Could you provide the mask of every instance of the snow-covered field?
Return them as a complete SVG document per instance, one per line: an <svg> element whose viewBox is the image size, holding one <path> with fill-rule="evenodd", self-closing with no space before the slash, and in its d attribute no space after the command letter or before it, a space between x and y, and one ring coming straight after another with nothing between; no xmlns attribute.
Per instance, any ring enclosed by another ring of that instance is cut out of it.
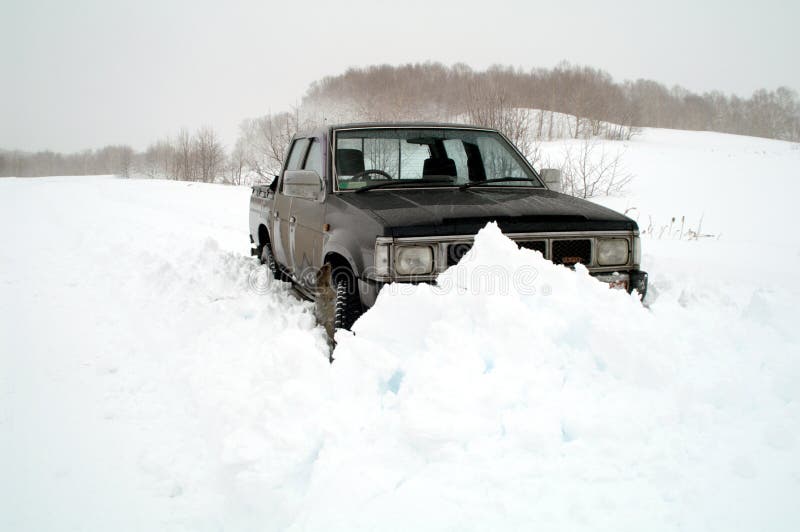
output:
<svg viewBox="0 0 800 532"><path fill-rule="evenodd" d="M608 157L621 153L621 167L618 173L634 175L625 197L603 198L598 201L638 220L641 231L651 231L655 237L672 238L679 234L683 217L685 235L690 229L732 242L747 242L753 246L768 242L780 245L800 242L792 199L800 196L800 144L766 139L708 132L693 132L659 129L645 129L630 141L600 141L592 152L596 159L604 150ZM542 157L557 163L567 147L572 146L574 152L579 153L583 140L544 142L541 147Z"/></svg>
<svg viewBox="0 0 800 532"><path fill-rule="evenodd" d="M609 201L637 207L641 217L704 216L704 230L722 237L697 241L645 239L644 266L651 274L649 309L622 292L608 290L581 272L557 267L514 245L489 225L466 260L443 275L442 288L389 289L355 327L356 335L340 334L333 366L328 363L324 332L314 324L310 304L296 300L284 283L272 282L248 254L247 209L250 189L188 183L90 178L0 179L0 531L109 530L787 530L800 529L800 333L798 326L800 228L794 220L800 170L799 145L716 134L649 130L626 144L625 165L637 176L629 196ZM487 263L508 272L535 271L523 289L469 290L464 280Z"/></svg>

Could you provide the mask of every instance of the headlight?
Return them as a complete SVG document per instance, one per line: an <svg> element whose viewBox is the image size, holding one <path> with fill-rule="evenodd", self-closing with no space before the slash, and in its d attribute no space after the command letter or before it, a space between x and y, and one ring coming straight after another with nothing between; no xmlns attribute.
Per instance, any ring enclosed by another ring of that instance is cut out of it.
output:
<svg viewBox="0 0 800 532"><path fill-rule="evenodd" d="M637 265L641 265L641 246L640 237L636 236L633 240L633 264Z"/></svg>
<svg viewBox="0 0 800 532"><path fill-rule="evenodd" d="M602 266L608 266L623 265L628 262L629 248L627 239L614 238L616 239L598 239L597 246L598 264Z"/></svg>
<svg viewBox="0 0 800 532"><path fill-rule="evenodd" d="M427 246L406 246L397 248L395 258L395 272L399 275L419 275L431 273L433 266L433 252L431 247Z"/></svg>

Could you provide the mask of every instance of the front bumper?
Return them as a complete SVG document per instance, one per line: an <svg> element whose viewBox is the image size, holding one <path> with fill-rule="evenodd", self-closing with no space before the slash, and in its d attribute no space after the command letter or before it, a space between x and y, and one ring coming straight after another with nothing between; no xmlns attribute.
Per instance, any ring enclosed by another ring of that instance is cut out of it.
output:
<svg viewBox="0 0 800 532"><path fill-rule="evenodd" d="M623 289L630 293L636 290L643 301L647 291L648 283L648 273L640 270L633 270L628 272L600 273L595 273L591 275L600 281L608 284L610 288ZM359 279L359 288L362 304L367 308L373 306L378 294L383 286L391 283L366 279ZM423 282L435 284L435 281L426 280L417 282ZM413 282L401 281L396 282L402 283L417 284Z"/></svg>
<svg viewBox="0 0 800 532"><path fill-rule="evenodd" d="M619 289L623 289L630 293L635 290L640 294L640 298L644 299L647 290L648 282L648 273L640 270L633 270L633 271L622 273L617 272L609 273L598 273L591 275L602 282L606 283L612 288Z"/></svg>
<svg viewBox="0 0 800 532"><path fill-rule="evenodd" d="M636 270L631 272L630 276L631 276L629 291L635 290L639 292L641 301L645 299L648 287L648 273L640 270Z"/></svg>

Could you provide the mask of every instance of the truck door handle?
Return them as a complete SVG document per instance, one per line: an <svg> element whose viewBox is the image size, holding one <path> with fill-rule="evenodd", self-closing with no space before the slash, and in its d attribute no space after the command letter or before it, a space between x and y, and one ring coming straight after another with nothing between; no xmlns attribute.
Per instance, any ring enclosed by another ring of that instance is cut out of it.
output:
<svg viewBox="0 0 800 532"><path fill-rule="evenodd" d="M294 216L290 216L288 220L290 221L288 222L292 224L296 223L296 217Z"/></svg>

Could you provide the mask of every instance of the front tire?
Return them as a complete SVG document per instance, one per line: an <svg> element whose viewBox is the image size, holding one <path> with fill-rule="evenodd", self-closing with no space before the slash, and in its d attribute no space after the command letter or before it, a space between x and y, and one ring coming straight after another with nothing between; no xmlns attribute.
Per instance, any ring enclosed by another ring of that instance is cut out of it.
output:
<svg viewBox="0 0 800 532"><path fill-rule="evenodd" d="M335 331L342 329L350 330L354 323L362 313L362 309L356 277L348 267L335 265L326 262L319 271L317 277L315 304L315 313L318 323L324 327L329 338L333 342Z"/></svg>
<svg viewBox="0 0 800 532"><path fill-rule="evenodd" d="M260 260L262 264L266 265L272 275L273 279L277 280L281 280L281 275L276 262L269 243L267 243L261 246Z"/></svg>
<svg viewBox="0 0 800 532"><path fill-rule="evenodd" d="M335 288L336 292L336 297L334 309L334 328L350 330L352 326L362 313L362 309L360 299L354 278L347 279L345 275L336 280Z"/></svg>

